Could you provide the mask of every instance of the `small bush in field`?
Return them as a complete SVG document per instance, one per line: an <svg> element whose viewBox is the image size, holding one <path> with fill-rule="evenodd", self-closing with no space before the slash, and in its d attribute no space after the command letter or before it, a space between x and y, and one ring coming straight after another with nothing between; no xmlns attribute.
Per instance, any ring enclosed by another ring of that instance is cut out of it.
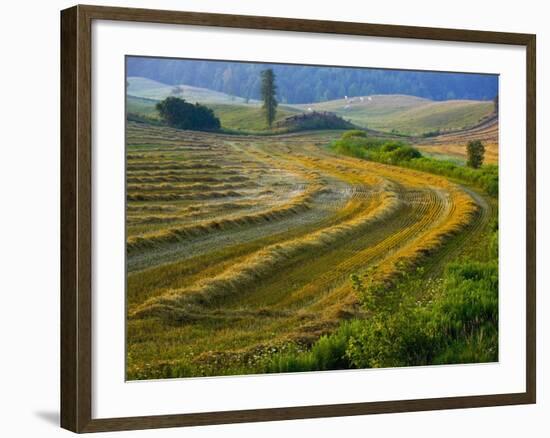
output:
<svg viewBox="0 0 550 438"><path fill-rule="evenodd" d="M156 104L156 108L162 118L168 125L179 129L202 130L216 130L220 128L220 122L211 109L198 103L192 104L187 102L183 99L175 97L169 97Z"/></svg>
<svg viewBox="0 0 550 438"><path fill-rule="evenodd" d="M360 130L356 129L358 130L350 130L343 133L341 138L343 139L347 139L355 137L359 137L366 138L367 135L365 131Z"/></svg>
<svg viewBox="0 0 550 438"><path fill-rule="evenodd" d="M484 161L485 147L481 141L477 140L468 142L467 147L467 166L476 169L480 168Z"/></svg>

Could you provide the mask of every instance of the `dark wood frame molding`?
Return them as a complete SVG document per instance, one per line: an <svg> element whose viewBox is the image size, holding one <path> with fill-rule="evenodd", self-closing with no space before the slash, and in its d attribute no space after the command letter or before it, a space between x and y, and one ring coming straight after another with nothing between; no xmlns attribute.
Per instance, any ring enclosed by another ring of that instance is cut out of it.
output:
<svg viewBox="0 0 550 438"><path fill-rule="evenodd" d="M535 281L536 155L536 39L535 35L524 34L311 20L282 18L89 6L80 5L61 11L61 427L76 432L90 432L297 419L508 405L536 403L536 286ZM92 419L92 382L91 221L91 96L91 20L108 20L307 32L500 44L525 46L527 55L526 71L527 75L527 210L527 253L526 391L522 393L345 404L154 416Z"/></svg>

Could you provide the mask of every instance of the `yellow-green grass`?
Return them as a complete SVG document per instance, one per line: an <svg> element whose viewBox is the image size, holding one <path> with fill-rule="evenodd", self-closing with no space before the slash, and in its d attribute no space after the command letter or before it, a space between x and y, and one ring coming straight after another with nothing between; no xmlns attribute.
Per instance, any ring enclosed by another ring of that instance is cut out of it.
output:
<svg viewBox="0 0 550 438"><path fill-rule="evenodd" d="M230 130L249 132L257 132L268 131L269 127L266 122L265 117L260 104L256 103L233 103L231 100L223 100L204 101L200 101L213 110L215 114L220 120L222 128ZM145 116L154 119L160 119L158 112L154 106L161 100L139 97L129 95L127 98L127 112L130 114L136 114ZM278 107L274 123L280 121L289 116L300 113L301 111L292 107L282 105Z"/></svg>
<svg viewBox="0 0 550 438"><path fill-rule="evenodd" d="M127 218L129 272L127 282L128 341L127 374L130 379L215 375L257 372L266 357L289 346L304 348L347 318L363 317L348 277L376 265L379 278L391 278L403 261L413 264L429 262L438 267L436 256L452 243L484 227L487 206L469 192L440 176L334 155L324 147L334 135L326 133L285 135L265 137L235 136L180 131L169 128L134 124L128 125L128 195L171 194L179 197L158 199L128 199ZM226 197L216 187L228 184L243 184L233 189L241 196Z"/></svg>
<svg viewBox="0 0 550 438"><path fill-rule="evenodd" d="M219 119L223 128L247 132L264 131L269 129L266 123L265 116L259 104L241 104L237 105L233 104L216 104L209 105L213 110L215 114ZM275 123L287 117L302 112L294 108L282 105L277 108Z"/></svg>
<svg viewBox="0 0 550 438"><path fill-rule="evenodd" d="M473 128L493 116L493 103L489 101L460 100L434 101L413 96L395 95L364 96L362 101L357 97L347 100L342 99L303 105L282 105L278 107L275 123L289 116L312 110L332 112L359 126L383 132L407 136L419 136L437 133L443 134L466 130ZM216 98L212 96L197 100L213 109L224 129L246 132L269 132L259 102L247 103L224 98ZM159 101L152 97L157 92L151 87L149 94L143 94L150 97L127 95L127 111L155 119L159 117L154 105Z"/></svg>

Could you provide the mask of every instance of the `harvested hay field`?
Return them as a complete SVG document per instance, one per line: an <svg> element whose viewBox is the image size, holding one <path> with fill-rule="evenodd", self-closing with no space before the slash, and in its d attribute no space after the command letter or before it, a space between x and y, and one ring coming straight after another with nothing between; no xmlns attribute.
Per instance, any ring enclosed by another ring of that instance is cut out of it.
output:
<svg viewBox="0 0 550 438"><path fill-rule="evenodd" d="M429 266L426 274L439 271L446 259L462 251L483 232L496 214L494 202L445 178L407 169L336 155L324 147L340 134L325 132L264 136L235 136L184 131L129 122L127 138L127 379L245 374L255 373L268 356L289 348L306 348L346 319L364 317L349 275L363 273L375 267L378 281L389 281L404 263Z"/></svg>

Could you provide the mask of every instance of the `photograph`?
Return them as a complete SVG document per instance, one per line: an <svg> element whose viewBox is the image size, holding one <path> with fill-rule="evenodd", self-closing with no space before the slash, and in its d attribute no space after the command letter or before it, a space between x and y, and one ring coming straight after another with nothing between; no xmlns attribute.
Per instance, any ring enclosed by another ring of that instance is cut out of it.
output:
<svg viewBox="0 0 550 438"><path fill-rule="evenodd" d="M182 59L128 55L125 60L126 118L126 380L138 380L483 363L499 362L499 260L498 256L499 122L499 78L497 74L387 69L347 66L276 64L235 60Z"/></svg>
<svg viewBox="0 0 550 438"><path fill-rule="evenodd" d="M232 438L355 437L359 431L382 438L546 438L550 403L550 379L539 378L550 362L545 340L550 338L550 324L543 324L550 304L543 291L550 288L550 270L543 265L550 244L550 187L545 170L550 160L543 144L550 138L544 102L550 102L549 63L539 56L550 48L550 26L542 3L462 2L456 8L439 2L320 2L224 0L72 2L8 2L1 31L6 64L2 69L4 110L2 170L4 238L2 341L2 437L51 438L100 433L101 438L138 437Z"/></svg>

